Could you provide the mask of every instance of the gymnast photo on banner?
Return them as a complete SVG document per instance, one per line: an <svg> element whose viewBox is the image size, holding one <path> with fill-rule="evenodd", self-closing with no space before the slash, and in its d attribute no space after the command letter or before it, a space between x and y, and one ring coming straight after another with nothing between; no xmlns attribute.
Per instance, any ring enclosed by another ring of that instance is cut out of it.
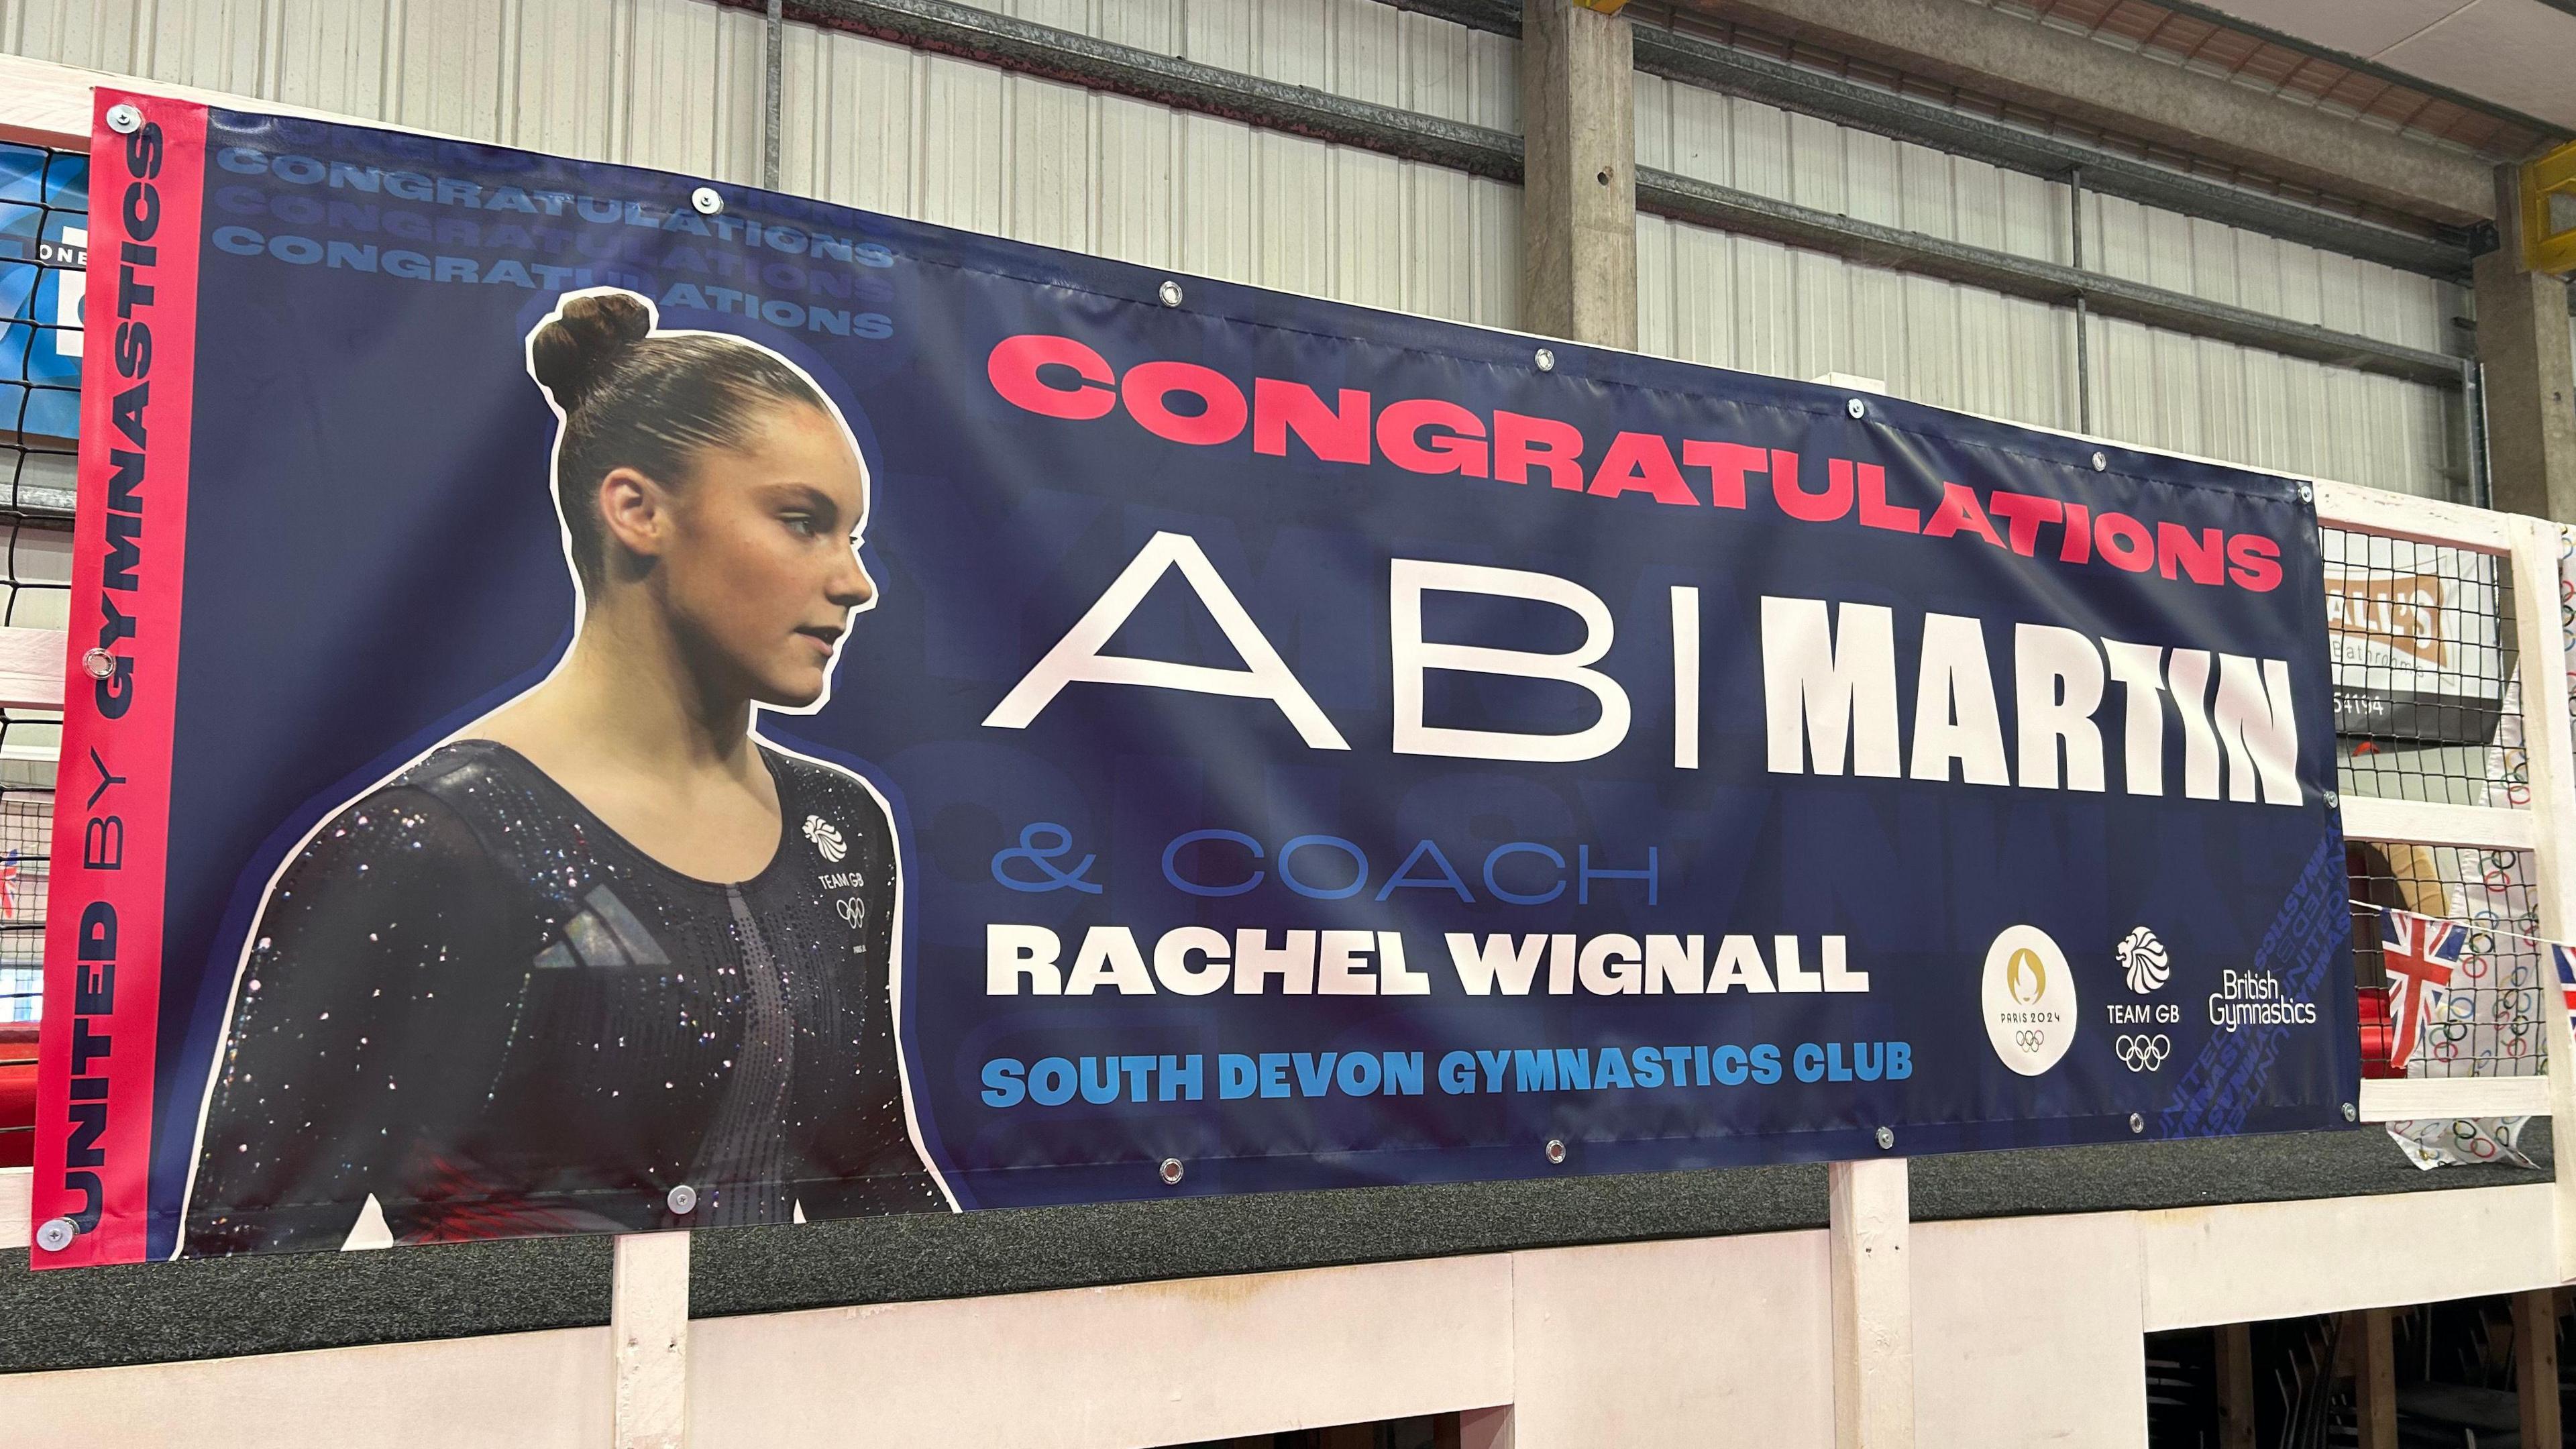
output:
<svg viewBox="0 0 2576 1449"><path fill-rule="evenodd" d="M271 881L243 955L199 1130L181 1251L191 1255L342 1246L352 1235L408 1242L954 1210L910 1134L893 1021L900 883L892 814L874 788L849 771L777 749L758 735L755 710L811 711L825 701L842 639L877 595L857 549L870 504L870 474L841 411L804 371L764 346L722 333L658 330L652 302L608 288L567 294L527 337L526 366L558 415L552 479L579 604L574 641L548 677L327 817Z"/></svg>

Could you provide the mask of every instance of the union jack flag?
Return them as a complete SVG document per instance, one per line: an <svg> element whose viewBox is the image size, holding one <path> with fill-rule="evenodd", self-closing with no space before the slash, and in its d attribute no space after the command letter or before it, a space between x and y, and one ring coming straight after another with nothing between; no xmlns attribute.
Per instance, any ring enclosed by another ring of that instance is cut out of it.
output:
<svg viewBox="0 0 2576 1449"><path fill-rule="evenodd" d="M2552 942L2550 946L2550 953L2555 964L2564 1003L2572 1016L2576 1016L2576 949L2565 944Z"/></svg>
<svg viewBox="0 0 2576 1449"><path fill-rule="evenodd" d="M2389 981L2392 1028L2390 1064L2402 1070L2410 1059L2424 1027L2461 960L2469 934L2465 925L2393 909L2382 912L2381 946Z"/></svg>
<svg viewBox="0 0 2576 1449"><path fill-rule="evenodd" d="M13 849L8 852L4 861L0 861L0 920L16 920L19 913L19 903L17 897L17 883L20 871L19 853Z"/></svg>

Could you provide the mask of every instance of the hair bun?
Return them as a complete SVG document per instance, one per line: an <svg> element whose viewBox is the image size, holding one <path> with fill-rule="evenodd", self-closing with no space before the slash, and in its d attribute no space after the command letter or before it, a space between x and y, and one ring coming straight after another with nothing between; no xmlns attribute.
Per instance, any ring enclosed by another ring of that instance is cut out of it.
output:
<svg viewBox="0 0 2576 1449"><path fill-rule="evenodd" d="M556 314L536 333L531 346L532 374L561 410L569 414L613 375L624 358L650 334L654 319L650 304L634 292L607 290L564 298Z"/></svg>

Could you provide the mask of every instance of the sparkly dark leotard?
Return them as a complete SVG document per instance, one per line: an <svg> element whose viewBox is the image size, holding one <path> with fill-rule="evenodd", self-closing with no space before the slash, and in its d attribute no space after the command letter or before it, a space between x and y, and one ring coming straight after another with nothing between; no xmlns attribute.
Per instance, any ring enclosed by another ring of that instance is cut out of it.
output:
<svg viewBox="0 0 2576 1449"><path fill-rule="evenodd" d="M691 880L642 855L523 757L494 742L448 745L331 819L289 865L263 906L214 1081L185 1225L190 1254L340 1246L371 1193L397 1241L786 1221L790 1218L949 1210L905 1133L887 984L896 889L892 828L875 796L848 774L762 748L784 814L779 851L759 876L735 886ZM669 1190L686 1183L697 1196L692 1213L674 1214Z"/></svg>

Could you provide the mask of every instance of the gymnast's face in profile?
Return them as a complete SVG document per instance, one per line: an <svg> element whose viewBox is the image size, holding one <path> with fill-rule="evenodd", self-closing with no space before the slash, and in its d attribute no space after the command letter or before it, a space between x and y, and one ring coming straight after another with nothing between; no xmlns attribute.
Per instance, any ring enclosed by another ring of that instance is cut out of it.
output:
<svg viewBox="0 0 2576 1449"><path fill-rule="evenodd" d="M842 427L821 409L784 401L760 410L740 447L703 447L684 486L669 489L630 468L617 468L601 479L599 500L609 540L633 567L614 570L612 587L639 588L668 621L672 635L713 704L727 698L787 707L810 705L823 694L837 643L876 590L856 552L867 503L867 476Z"/></svg>

